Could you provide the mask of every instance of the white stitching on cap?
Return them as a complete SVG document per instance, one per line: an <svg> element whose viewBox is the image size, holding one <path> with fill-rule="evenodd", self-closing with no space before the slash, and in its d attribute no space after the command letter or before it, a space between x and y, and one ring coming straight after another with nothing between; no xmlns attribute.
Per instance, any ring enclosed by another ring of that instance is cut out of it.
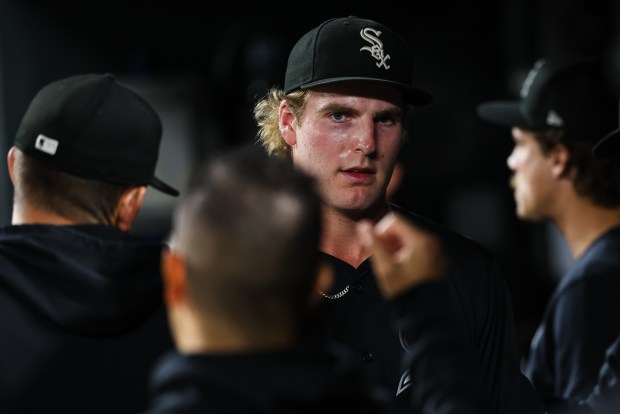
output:
<svg viewBox="0 0 620 414"><path fill-rule="evenodd" d="M544 59L538 59L528 73L526 78L524 81L519 94L521 98L526 98L529 93L531 86L539 72L542 67L546 62Z"/></svg>
<svg viewBox="0 0 620 414"><path fill-rule="evenodd" d="M379 61L376 63L377 67L383 67L387 70L391 67L386 62L390 57L390 55L384 55L383 44L379 38L382 32L372 28L365 28L360 31L360 35L365 41L369 42L373 46L365 46L359 49L361 50L359 51L366 50L371 53L372 57Z"/></svg>

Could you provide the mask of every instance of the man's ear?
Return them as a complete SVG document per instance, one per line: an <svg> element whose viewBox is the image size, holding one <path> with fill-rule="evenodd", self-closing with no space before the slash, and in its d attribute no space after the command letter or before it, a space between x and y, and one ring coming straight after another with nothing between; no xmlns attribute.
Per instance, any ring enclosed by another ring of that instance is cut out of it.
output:
<svg viewBox="0 0 620 414"><path fill-rule="evenodd" d="M294 114L293 114L285 101L280 103L279 112L279 129L282 136L286 143L291 147L296 144L296 118Z"/></svg>
<svg viewBox="0 0 620 414"><path fill-rule="evenodd" d="M8 170L11 181L14 185L15 182L14 177L14 169L15 155L16 147L12 146L9 151L7 155L7 162Z"/></svg>
<svg viewBox="0 0 620 414"><path fill-rule="evenodd" d="M318 268L314 287L312 290L308 301L310 306L316 305L323 297L320 292L329 292L330 289L333 282L333 269L330 263L325 260L321 260Z"/></svg>
<svg viewBox="0 0 620 414"><path fill-rule="evenodd" d="M165 248L162 252L161 269L164 285L164 299L167 307L174 307L187 301L186 280L186 268L184 260L179 254L169 248Z"/></svg>
<svg viewBox="0 0 620 414"><path fill-rule="evenodd" d="M123 231L129 231L133 225L138 213L142 207L146 191L146 186L142 186L138 187L130 187L124 192L119 201L115 214L115 223L118 228Z"/></svg>
<svg viewBox="0 0 620 414"><path fill-rule="evenodd" d="M570 177L572 170L572 166L570 162L570 152L568 148L563 144L557 144L551 149L550 158L553 164L552 169L553 176L556 178L565 178Z"/></svg>

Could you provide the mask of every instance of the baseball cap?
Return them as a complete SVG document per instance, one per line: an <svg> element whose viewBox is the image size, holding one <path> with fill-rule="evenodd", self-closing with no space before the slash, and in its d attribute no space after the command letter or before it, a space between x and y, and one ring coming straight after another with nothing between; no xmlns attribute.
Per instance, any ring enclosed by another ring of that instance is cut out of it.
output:
<svg viewBox="0 0 620 414"><path fill-rule="evenodd" d="M405 40L389 28L375 21L350 16L327 20L311 30L301 37L290 52L285 75L284 90L287 94L296 90L347 81L372 81L392 85L404 92L406 102L413 105L425 105L433 101L430 93L413 85L413 59L412 50Z"/></svg>
<svg viewBox="0 0 620 414"><path fill-rule="evenodd" d="M592 153L595 158L601 158L599 159L615 157L620 155L620 128L612 132L607 135L595 144L592 150Z"/></svg>
<svg viewBox="0 0 620 414"><path fill-rule="evenodd" d="M566 139L575 141L594 142L618 126L618 100L613 96L611 86L605 79L604 72L598 60L585 56L569 55L537 60L530 70L520 90L520 99L512 101L494 101L483 103L477 107L477 113L481 118L494 123L536 131L540 131L552 128L561 128Z"/></svg>
<svg viewBox="0 0 620 414"><path fill-rule="evenodd" d="M41 89L32 100L19 126L14 145L28 155L39 160L49 166L77 176L120 185L147 185L173 196L179 195L178 191L154 176L162 133L162 123L157 113L146 100L119 82L110 74L81 74L52 82Z"/></svg>

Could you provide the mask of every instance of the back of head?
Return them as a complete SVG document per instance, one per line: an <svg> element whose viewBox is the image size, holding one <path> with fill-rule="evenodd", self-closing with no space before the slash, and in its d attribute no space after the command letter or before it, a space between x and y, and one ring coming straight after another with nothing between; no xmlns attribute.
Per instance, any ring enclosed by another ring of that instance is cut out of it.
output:
<svg viewBox="0 0 620 414"><path fill-rule="evenodd" d="M110 74L84 74L57 80L43 87L32 100L22 120L16 135L15 146L23 153L25 162L33 159L38 171L50 170L56 176L76 177L84 186L81 192L87 191L89 182L97 182L120 188L149 185L170 195L178 195L177 191L154 176L162 133L162 126L159 116L147 101L129 88L121 84ZM32 191L36 193L37 179L27 181ZM61 181L55 188L69 187L70 183ZM82 203L88 204L87 197Z"/></svg>
<svg viewBox="0 0 620 414"><path fill-rule="evenodd" d="M320 202L311 179L295 169L289 160L270 157L258 147L245 146L227 151L214 158L197 171L175 213L172 240L176 250L185 258L187 269L187 289L190 300L201 312L220 316L252 329L261 329L268 323L287 325L297 324L305 309L318 265L321 218Z"/></svg>

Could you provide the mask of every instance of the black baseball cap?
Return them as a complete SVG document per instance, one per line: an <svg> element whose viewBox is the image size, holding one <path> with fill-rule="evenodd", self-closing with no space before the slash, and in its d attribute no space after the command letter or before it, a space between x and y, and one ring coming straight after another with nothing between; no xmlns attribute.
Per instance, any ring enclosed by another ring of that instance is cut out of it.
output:
<svg viewBox="0 0 620 414"><path fill-rule="evenodd" d="M119 82L110 74L82 74L55 81L42 88L32 100L19 126L14 145L28 155L39 160L49 166L77 176L120 185L148 185L170 195L177 196L180 192L154 176L162 133L162 123L157 113L146 100Z"/></svg>
<svg viewBox="0 0 620 414"><path fill-rule="evenodd" d="M562 129L567 140L579 141L593 143L618 126L618 99L613 95L611 85L606 79L601 62L588 56L569 55L537 60L530 70L521 88L519 100L509 101L494 101L483 103L477 107L477 113L483 119L497 124L517 127L534 131L541 131L554 128Z"/></svg>
<svg viewBox="0 0 620 414"><path fill-rule="evenodd" d="M405 40L389 28L375 21L350 16L327 20L308 32L299 39L290 53L285 75L284 90L287 94L296 90L312 88L316 86L349 81L372 81L392 85L403 91L406 102L413 105L425 105L433 101L430 93L413 85L413 59L412 50Z"/></svg>
<svg viewBox="0 0 620 414"><path fill-rule="evenodd" d="M592 153L595 158L603 159L604 158L610 158L620 156L620 129L616 129L616 130L610 133L595 144L592 150Z"/></svg>

